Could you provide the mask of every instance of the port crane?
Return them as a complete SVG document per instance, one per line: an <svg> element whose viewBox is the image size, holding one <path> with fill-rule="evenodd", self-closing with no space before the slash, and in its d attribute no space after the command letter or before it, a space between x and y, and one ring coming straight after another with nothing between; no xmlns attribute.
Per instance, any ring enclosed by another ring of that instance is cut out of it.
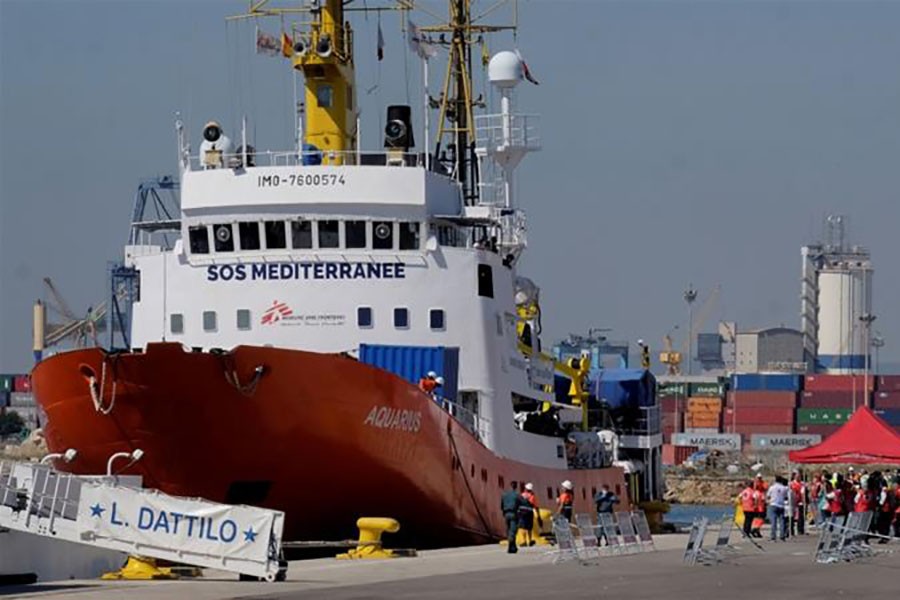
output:
<svg viewBox="0 0 900 600"><path fill-rule="evenodd" d="M72 310L50 277L44 277L43 282L48 296L45 301L39 300L34 304L34 345L35 359L40 361L44 349L55 346L68 340L73 341L75 347L99 346L98 329L107 312L107 303L104 301L89 307L85 316L79 317ZM55 322L47 322L48 312L53 313Z"/></svg>
<svg viewBox="0 0 900 600"><path fill-rule="evenodd" d="M663 350L659 355L659 361L667 366L667 375L682 375L681 365L683 358L689 354L690 341L699 333L718 301L721 289L721 284L716 284L703 303L692 323L679 350L674 351L671 334L667 333L663 338Z"/></svg>

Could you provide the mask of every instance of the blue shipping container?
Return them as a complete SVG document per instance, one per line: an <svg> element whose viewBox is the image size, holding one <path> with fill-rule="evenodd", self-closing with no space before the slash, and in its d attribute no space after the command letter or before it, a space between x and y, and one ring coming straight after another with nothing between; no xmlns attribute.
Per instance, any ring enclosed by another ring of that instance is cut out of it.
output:
<svg viewBox="0 0 900 600"><path fill-rule="evenodd" d="M0 390L0 408L9 406L10 392L5 390Z"/></svg>
<svg viewBox="0 0 900 600"><path fill-rule="evenodd" d="M609 406L614 409L653 406L655 402L655 379L649 371L642 369L604 369L592 373L589 389L593 397L606 401Z"/></svg>
<svg viewBox="0 0 900 600"><path fill-rule="evenodd" d="M732 391L790 391L795 392L800 391L803 379L801 375L783 374L737 374L732 376L731 385Z"/></svg>
<svg viewBox="0 0 900 600"><path fill-rule="evenodd" d="M456 401L458 388L459 347L442 347L398 346L361 344L359 348L359 361L389 371L416 385L422 377L432 370L445 379L440 395L452 401Z"/></svg>
<svg viewBox="0 0 900 600"><path fill-rule="evenodd" d="M875 414L883 420L887 424L895 427L900 425L900 409L879 409L874 411Z"/></svg>

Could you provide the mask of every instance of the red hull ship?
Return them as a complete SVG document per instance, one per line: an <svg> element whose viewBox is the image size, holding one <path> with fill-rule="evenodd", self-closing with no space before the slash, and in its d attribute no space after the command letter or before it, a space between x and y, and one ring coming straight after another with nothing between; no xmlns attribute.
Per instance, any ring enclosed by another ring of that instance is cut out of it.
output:
<svg viewBox="0 0 900 600"><path fill-rule="evenodd" d="M144 457L125 472L142 475L146 484L170 494L203 497L214 501L254 504L286 512L285 539L327 540L353 537L357 517L381 515L397 518L402 526L400 537L424 546L482 543L505 536L505 524L499 510L500 494L513 482L533 481L541 506L552 507L561 480L570 479L575 486L575 512L592 512L591 494L605 483L621 494L624 484L622 469L572 470L540 468L497 457L426 394L399 377L344 356L260 347L239 347L228 353L187 352L179 343L155 343L141 353L108 354L98 348L62 353L40 363L33 372L34 393L47 415L46 439L53 453L76 447L80 455L66 468L81 475L102 473L111 453L144 449ZM253 384L258 366L264 371Z"/></svg>
<svg viewBox="0 0 900 600"><path fill-rule="evenodd" d="M47 358L33 372L34 394L48 417L46 435L51 451L78 450L76 461L59 467L83 474L103 474L111 454L141 449L144 457L127 469L164 493L280 509L286 514L285 537L296 540L332 540L353 537L358 516L389 516L401 521L399 537L421 547L486 542L506 535L498 499L511 483L533 482L540 506L552 506L563 480L574 483L576 512L592 512L592 496L604 483L626 498L623 470L613 466L597 432L570 436L582 410L552 397L553 369L569 372L577 389L589 368L584 358L575 369L540 354L538 288L515 271L526 244L524 214L513 203L513 170L526 153L539 148L534 118L513 112L513 89L528 73L519 52L499 52L488 62L488 78L501 98L499 113L476 116L469 57L483 35L498 29L472 22L469 0L454 0L448 23L419 30L409 23L409 45L426 63L443 47L448 61L440 100L426 102L424 124L436 101L441 124L433 147L424 131L428 154L415 153L412 106L388 106L383 149L360 153L353 76L352 32L342 0L309 3L309 19L278 39L256 28L258 52L285 56L305 76L304 127L295 148L284 152L257 152L243 120L237 149L215 120L204 126L198 155L192 155L182 121L177 121L180 177L159 180L159 189L180 190L179 206L150 213L150 204L161 201L156 189L139 188L125 261L111 272L110 347L125 351L75 350ZM361 356L364 346L407 359L383 362ZM254 2L253 24L280 11ZM434 395L414 384L423 376L433 377Z"/></svg>

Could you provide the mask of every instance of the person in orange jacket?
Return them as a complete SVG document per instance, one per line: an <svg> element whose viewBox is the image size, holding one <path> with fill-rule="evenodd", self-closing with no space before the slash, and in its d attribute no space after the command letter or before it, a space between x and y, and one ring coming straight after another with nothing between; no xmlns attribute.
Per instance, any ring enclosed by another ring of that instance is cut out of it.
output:
<svg viewBox="0 0 900 600"><path fill-rule="evenodd" d="M535 542L532 535L535 514L537 513L538 523L541 524L540 514L538 512L538 508L537 499L533 491L533 483L525 483L524 490L521 495L525 502L519 509L518 516L518 529L525 531L525 541L527 546L533 546Z"/></svg>
<svg viewBox="0 0 900 600"><path fill-rule="evenodd" d="M855 484L854 508L854 512L860 513L869 512L872 508L871 496L869 491L865 489L859 484Z"/></svg>
<svg viewBox="0 0 900 600"><path fill-rule="evenodd" d="M557 498L557 513L555 514L565 517L570 523L572 522L574 497L573 492L573 485L570 480L566 480L561 483L563 490Z"/></svg>
<svg viewBox="0 0 900 600"><path fill-rule="evenodd" d="M768 486L760 474L757 473L754 488L755 512L751 527L751 533L753 537L762 538L761 529L765 522L765 516L767 512L767 508L766 493Z"/></svg>
<svg viewBox="0 0 900 600"><path fill-rule="evenodd" d="M755 517L756 511L756 492L753 485L753 481L747 481L745 488L739 493L740 505L744 515L743 532L747 537L751 537L751 531L752 523Z"/></svg>
<svg viewBox="0 0 900 600"><path fill-rule="evenodd" d="M802 535L805 534L806 511L806 486L799 473L794 471L789 486L793 499L792 505L793 511L790 521L790 534L794 535L796 529L796 534Z"/></svg>

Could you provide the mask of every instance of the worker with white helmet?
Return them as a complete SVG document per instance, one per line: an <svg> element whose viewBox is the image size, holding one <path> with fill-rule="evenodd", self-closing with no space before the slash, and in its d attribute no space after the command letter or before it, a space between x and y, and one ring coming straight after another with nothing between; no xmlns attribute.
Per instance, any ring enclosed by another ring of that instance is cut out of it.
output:
<svg viewBox="0 0 900 600"><path fill-rule="evenodd" d="M433 394L436 387L443 384L443 378L441 378L433 371L429 371L426 375L419 380L419 388L423 391L429 394ZM441 383L437 383L439 379Z"/></svg>
<svg viewBox="0 0 900 600"><path fill-rule="evenodd" d="M574 496L573 491L574 487L571 481L565 480L560 484L563 490L557 498L557 515L564 517L571 523L573 510Z"/></svg>
<svg viewBox="0 0 900 600"><path fill-rule="evenodd" d="M535 544L532 533L534 522L534 516L538 509L537 500L534 491L533 483L529 482L524 485L524 490L521 495L525 503L519 508L518 517L518 529L524 530L524 534L526 545L531 546ZM538 512L538 519L540 524L540 516Z"/></svg>

